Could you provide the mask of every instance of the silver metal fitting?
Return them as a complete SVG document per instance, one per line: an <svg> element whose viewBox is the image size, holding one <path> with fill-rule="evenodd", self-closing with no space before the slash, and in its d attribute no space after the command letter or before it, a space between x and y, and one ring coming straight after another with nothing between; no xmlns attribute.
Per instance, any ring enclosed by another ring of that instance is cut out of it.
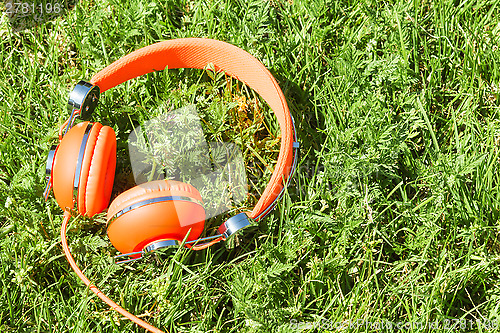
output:
<svg viewBox="0 0 500 333"><path fill-rule="evenodd" d="M52 169L56 151L58 146L56 145L52 145L50 150L48 154L46 165L46 179L47 183L44 191L43 194L45 201L48 199L49 194L52 187Z"/></svg>
<svg viewBox="0 0 500 333"><path fill-rule="evenodd" d="M152 252L156 250L167 248L175 248L179 247L181 243L176 240L159 240L149 244L140 251L122 254L114 256L114 259L121 258L128 256L137 255L141 255L136 258L123 260L119 261L115 261L116 264L121 264L128 263L134 261L143 259L146 254Z"/></svg>
<svg viewBox="0 0 500 333"><path fill-rule="evenodd" d="M55 154L57 147L57 145L52 145L50 150L48 154L46 165L46 176L49 177L51 176L52 172L53 165Z"/></svg>
<svg viewBox="0 0 500 333"><path fill-rule="evenodd" d="M80 117L84 120L89 120L98 103L100 94L100 88L97 86L82 80L77 84L71 92L69 97L68 104L68 109L71 114L75 110L80 110Z"/></svg>
<svg viewBox="0 0 500 333"><path fill-rule="evenodd" d="M218 228L218 232L223 235L226 241L229 241L235 234L251 225L250 219L246 213L240 213L230 218L226 221Z"/></svg>
<svg viewBox="0 0 500 333"><path fill-rule="evenodd" d="M176 240L161 240L152 243L147 246L143 249L143 254L150 252L160 249L167 248L176 248L180 246L180 242Z"/></svg>

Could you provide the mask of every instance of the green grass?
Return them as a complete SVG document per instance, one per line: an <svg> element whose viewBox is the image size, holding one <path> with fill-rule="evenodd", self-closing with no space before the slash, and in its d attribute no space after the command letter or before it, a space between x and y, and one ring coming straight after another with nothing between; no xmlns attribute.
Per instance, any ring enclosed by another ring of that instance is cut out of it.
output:
<svg viewBox="0 0 500 333"><path fill-rule="evenodd" d="M87 275L122 306L158 327L173 332L289 332L295 323L308 323L317 328L302 327L302 331L320 331L319 323L359 322L348 331L376 331L366 322L439 322L439 332L461 321L463 331L499 331L487 325L500 318L500 162L500 3L496 1L268 1L80 1L66 16L14 33L5 20L0 26L0 331L6 332L142 332L100 301L78 280L62 255L59 236L61 213L53 197L45 204L43 197L45 158L60 126L68 116L66 106L68 91L81 79L88 79L106 65L136 49L161 40L183 37L204 37L222 40L243 48L261 60L276 77L285 94L296 123L301 146L298 174L278 208L252 232L245 234L239 248L228 250L222 245L197 253L184 249L152 256L147 261L127 266L112 265L114 251L105 234L105 216L75 221L69 231L70 248ZM134 125L149 118L148 111L167 101L177 107L203 96L204 123L215 138L242 141L249 174L257 175L252 192L256 197L269 177L279 132L266 106L256 102L255 95L233 82L231 93L226 90L224 77L212 78L200 71L178 70L144 76L106 92L93 119L113 126L120 141L116 191L129 186L125 139ZM247 97L246 115L237 114L234 102ZM260 124L252 114L258 109L266 120ZM266 163L258 164L259 158L244 145L251 145ZM236 126L258 122L253 129ZM406 331L419 332L432 330L417 327Z"/></svg>

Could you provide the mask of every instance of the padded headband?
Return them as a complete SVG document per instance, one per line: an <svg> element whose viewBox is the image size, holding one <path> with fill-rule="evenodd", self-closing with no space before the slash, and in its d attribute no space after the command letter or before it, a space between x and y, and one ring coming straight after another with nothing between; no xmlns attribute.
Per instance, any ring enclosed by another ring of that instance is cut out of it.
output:
<svg viewBox="0 0 500 333"><path fill-rule="evenodd" d="M294 129L292 119L284 96L276 80L260 61L245 51L228 43L211 39L193 38L184 38L165 41L150 45L135 51L116 61L99 72L91 79L91 83L99 86L102 92L133 78L155 71L177 68L190 68L203 69L210 63L214 65L216 71L222 71L249 86L255 91L266 101L277 117L281 131L281 145L278 159L269 183L260 198L249 217L259 220L261 216L277 199L290 175L294 158Z"/></svg>

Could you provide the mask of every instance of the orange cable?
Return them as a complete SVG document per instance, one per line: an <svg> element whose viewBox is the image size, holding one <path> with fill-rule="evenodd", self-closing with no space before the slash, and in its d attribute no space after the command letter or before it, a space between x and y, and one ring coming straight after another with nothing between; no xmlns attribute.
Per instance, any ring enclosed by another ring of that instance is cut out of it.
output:
<svg viewBox="0 0 500 333"><path fill-rule="evenodd" d="M192 250L196 251L201 250L203 250L223 240L223 236L220 237L215 239L207 243L202 244L198 245L192 245L194 246L185 245L188 247Z"/></svg>
<svg viewBox="0 0 500 333"><path fill-rule="evenodd" d="M63 132L64 128L68 125L70 118L68 118L61 126L59 130L59 141L61 141L63 136Z"/></svg>
<svg viewBox="0 0 500 333"><path fill-rule="evenodd" d="M91 291L95 293L98 297L106 303L112 308L130 320L149 331L155 333L166 333L153 326L130 313L117 304L101 292L83 273L77 265L69 249L66 237L66 232L67 228L71 215L68 211L64 211L64 216L61 227L61 238L63 250L66 257L71 267L77 275Z"/></svg>

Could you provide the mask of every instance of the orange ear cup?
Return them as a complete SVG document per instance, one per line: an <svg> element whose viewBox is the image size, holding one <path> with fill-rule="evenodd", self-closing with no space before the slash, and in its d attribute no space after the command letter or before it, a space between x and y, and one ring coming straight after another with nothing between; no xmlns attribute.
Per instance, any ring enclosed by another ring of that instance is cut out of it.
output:
<svg viewBox="0 0 500 333"><path fill-rule="evenodd" d="M116 159L116 138L113 129L95 122L91 128L85 145L78 185L78 191L76 195L77 205L79 213L90 217L102 211L108 205L114 178ZM74 205L74 183L78 160L85 133L90 123L82 122L71 128L62 139L54 159L52 174L54 195L60 207L64 210L72 209Z"/></svg>
<svg viewBox="0 0 500 333"><path fill-rule="evenodd" d="M107 234L114 247L122 253L127 253L140 251L150 243L161 240L177 240L182 241L189 230L191 230L187 239L188 241L197 239L203 231L205 218L205 214L200 193L191 185L176 181L159 180L150 182L137 186L122 193L111 203L107 213L108 225Z"/></svg>
<svg viewBox="0 0 500 333"><path fill-rule="evenodd" d="M68 210L73 208L73 185L78 157L80 148L85 131L89 122L82 122L71 128L62 139L55 155L52 170L54 197L63 211Z"/></svg>

